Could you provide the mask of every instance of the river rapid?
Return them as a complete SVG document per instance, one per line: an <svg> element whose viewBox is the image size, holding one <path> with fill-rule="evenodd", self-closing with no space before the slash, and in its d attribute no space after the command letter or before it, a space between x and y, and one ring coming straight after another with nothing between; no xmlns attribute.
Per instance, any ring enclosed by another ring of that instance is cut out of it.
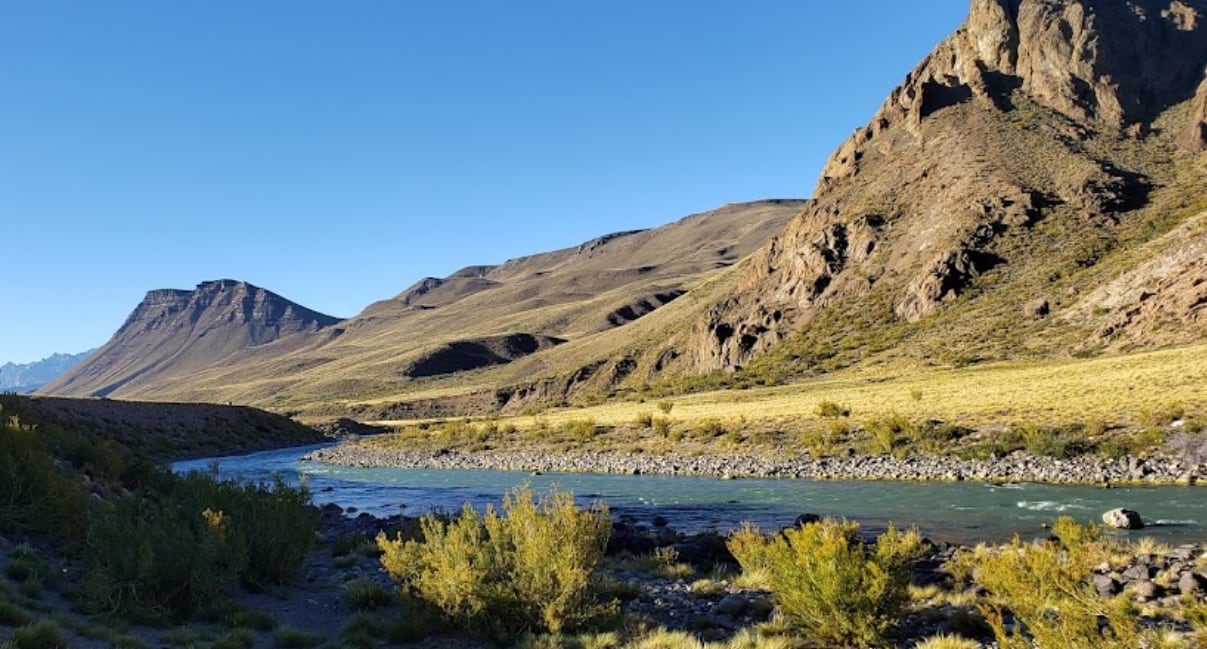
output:
<svg viewBox="0 0 1207 649"><path fill-rule="evenodd" d="M580 503L605 502L616 518L628 516L647 525L660 516L673 528L682 532L727 531L749 521L767 530L792 524L797 516L806 513L857 520L869 531L881 530L891 521L900 526L915 526L931 540L963 544L1006 541L1015 533L1027 538L1044 535L1043 525L1065 514L1083 522L1100 522L1101 512L1120 506L1138 511L1150 527L1136 532L1110 532L1122 538L1149 536L1170 543L1207 541L1207 493L1202 487L1134 486L1105 489L1091 486L1020 483L849 481L794 479L726 479L707 477L573 473L545 473L538 475L517 471L342 467L304 459L314 446L228 457L183 461L172 465L177 472L218 470L219 476L259 481L277 475L292 485L305 480L317 505L337 504L353 515L362 511L377 516L418 515L435 510L455 511L467 502L477 507L499 503L504 493L526 483L539 493L555 487L573 492Z"/></svg>

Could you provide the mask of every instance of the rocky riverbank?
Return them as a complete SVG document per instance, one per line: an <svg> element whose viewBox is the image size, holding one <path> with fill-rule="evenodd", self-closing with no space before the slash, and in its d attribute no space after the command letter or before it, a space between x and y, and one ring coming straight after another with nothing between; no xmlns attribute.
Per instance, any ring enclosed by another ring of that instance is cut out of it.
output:
<svg viewBox="0 0 1207 649"><path fill-rule="evenodd" d="M573 453L519 450L467 452L451 450L414 451L361 442L327 448L310 453L305 459L337 465L371 468L489 469L534 472L558 472L695 476L714 476L730 478L800 478L830 480L1036 482L1066 484L1196 484L1207 475L1207 465L1159 455L1113 459L1091 456L1063 460L1033 456L1020 452L986 460L966 460L948 456L904 457L858 455L835 457L770 457L744 454L685 456L675 454L649 455L608 452Z"/></svg>

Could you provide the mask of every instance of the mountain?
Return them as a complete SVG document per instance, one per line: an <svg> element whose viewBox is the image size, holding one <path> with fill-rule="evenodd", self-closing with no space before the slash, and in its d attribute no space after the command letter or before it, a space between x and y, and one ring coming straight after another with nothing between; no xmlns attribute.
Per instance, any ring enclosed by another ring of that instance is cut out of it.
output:
<svg viewBox="0 0 1207 649"><path fill-rule="evenodd" d="M90 350L76 354L67 354L57 353L35 362L24 364L18 364L10 362L0 365L0 392L29 393L37 390L79 363L96 350Z"/></svg>
<svg viewBox="0 0 1207 649"><path fill-rule="evenodd" d="M647 354L647 364L671 354L680 359L679 372L748 371L774 379L899 358L927 363L963 363L1008 358L1094 354L1203 340L1207 298L1207 161L1202 154L1207 145L1207 2L1191 0L973 0L968 21L911 71L869 122L836 150L826 165L809 206L756 254L743 276L693 324L692 331Z"/></svg>
<svg viewBox="0 0 1207 649"><path fill-rule="evenodd" d="M1207 11L1202 0L973 0L967 21L912 70L872 117L830 156L811 200L786 227L739 267L639 323L624 339L586 349L563 345L535 363L513 363L472 399L462 392L457 407L520 409L552 402L588 403L620 393L776 384L854 368L887 367L889 375L927 366L961 366L989 361L1083 357L1194 343L1207 339L1207 154ZM367 417L432 412L435 404L418 397L386 408L378 401L362 404Z"/></svg>
<svg viewBox="0 0 1207 649"><path fill-rule="evenodd" d="M132 382L152 382L169 387L189 380L192 373L218 363L228 363L258 347L274 343L284 349L305 334L319 331L338 323L339 319L310 310L262 288L232 280L202 282L193 290L151 290L110 340L86 360L40 390L44 394L80 396L109 396Z"/></svg>
<svg viewBox="0 0 1207 649"><path fill-rule="evenodd" d="M609 234L573 247L510 260L498 265L471 266L444 278L425 277L392 298L369 305L361 314L339 323L272 296L273 309L247 309L248 295L271 296L267 291L229 281L204 283L195 291L152 291L110 342L88 362L42 391L63 396L103 395L124 398L253 403L278 407L429 389L441 381L460 383L527 358L540 359L563 347L574 349L613 330L621 329L675 303L695 285L737 263L782 228L806 203L799 200L771 200L725 206L653 229Z"/></svg>
<svg viewBox="0 0 1207 649"><path fill-rule="evenodd" d="M900 375L925 366L962 366L990 361L1086 357L1196 343L1207 339L1207 5L1207 0L972 0L968 20L911 71L872 117L828 160L811 200L732 205L652 230L611 235L579 246L422 280L337 326L304 327L293 335L255 346L240 336L198 343L187 330L124 327L107 349L51 387L72 394L110 393L133 398L238 402L324 415L350 412L366 419L518 410L555 403L592 403L622 394L777 384L829 373L878 367ZM102 358L108 358L104 380L92 380ZM220 345L222 353L195 353L209 345ZM152 373L143 358L158 358Z"/></svg>

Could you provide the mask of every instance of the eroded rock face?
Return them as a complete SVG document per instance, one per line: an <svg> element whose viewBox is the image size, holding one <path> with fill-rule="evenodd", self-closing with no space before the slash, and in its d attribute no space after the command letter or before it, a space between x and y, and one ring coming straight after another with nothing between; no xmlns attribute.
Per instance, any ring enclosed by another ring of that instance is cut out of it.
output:
<svg viewBox="0 0 1207 649"><path fill-rule="evenodd" d="M951 304L987 271L1010 260L996 255L995 242L1012 232L1036 226L1053 208L1074 209L1088 227L1109 227L1120 222L1121 215L1146 205L1155 182L1138 171L1086 151L1088 142L1109 138L1142 146L1157 119L1191 99L1185 122L1169 139L1189 153L1207 148L1207 55L1206 0L973 0L968 20L907 75L866 126L841 145L825 166L812 201L784 232L755 254L741 289L714 306L692 332L687 356L697 372L733 368L781 342L833 302L865 294L874 286L890 292L896 317L909 321L924 319Z"/></svg>

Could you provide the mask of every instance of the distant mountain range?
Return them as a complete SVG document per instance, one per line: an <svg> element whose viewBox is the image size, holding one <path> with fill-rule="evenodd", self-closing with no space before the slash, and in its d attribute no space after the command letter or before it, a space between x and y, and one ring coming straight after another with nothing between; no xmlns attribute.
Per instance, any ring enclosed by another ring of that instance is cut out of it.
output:
<svg viewBox="0 0 1207 649"><path fill-rule="evenodd" d="M1207 0L972 0L968 20L915 67L875 113L828 161L811 199L734 204L648 231L605 236L579 246L427 279L347 320L336 321L239 282L204 283L193 291L152 291L110 343L43 391L61 395L234 402L323 415L347 412L379 419L524 410L545 405L594 403L627 393L672 392L707 387L772 385L855 367L882 366L904 375L920 367L1117 354L1207 341Z"/></svg>
<svg viewBox="0 0 1207 649"><path fill-rule="evenodd" d="M55 379L78 364L96 350L95 349L76 354L57 353L36 362L20 364L10 362L0 365L0 391L20 393L32 393Z"/></svg>

